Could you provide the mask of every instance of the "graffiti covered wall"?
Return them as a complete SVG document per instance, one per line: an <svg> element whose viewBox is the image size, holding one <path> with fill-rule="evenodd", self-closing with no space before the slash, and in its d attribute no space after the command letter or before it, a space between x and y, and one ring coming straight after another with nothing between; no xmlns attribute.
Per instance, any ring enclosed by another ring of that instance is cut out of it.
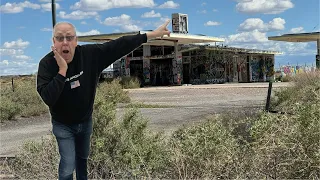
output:
<svg viewBox="0 0 320 180"><path fill-rule="evenodd" d="M274 56L272 55L252 55L250 59L250 81L253 82L263 82L268 81L273 78L274 74Z"/></svg>
<svg viewBox="0 0 320 180"><path fill-rule="evenodd" d="M316 67L314 66L294 66L288 65L286 66L281 66L280 71L283 76L285 75L292 76L297 75L295 74L300 74L305 73L314 72L316 71Z"/></svg>
<svg viewBox="0 0 320 180"><path fill-rule="evenodd" d="M233 57L228 55L230 54L224 54L220 51L196 50L198 51L191 51L190 53L191 65L191 76L190 74L192 84L205 84L222 83L226 82L226 62Z"/></svg>
<svg viewBox="0 0 320 180"><path fill-rule="evenodd" d="M238 54L234 52L230 51L206 50L195 50L190 52L189 56L182 58L187 59L191 59L191 73L190 75L192 84L209 84L231 82L261 82L270 80L274 75L274 56L270 55L242 54Z"/></svg>

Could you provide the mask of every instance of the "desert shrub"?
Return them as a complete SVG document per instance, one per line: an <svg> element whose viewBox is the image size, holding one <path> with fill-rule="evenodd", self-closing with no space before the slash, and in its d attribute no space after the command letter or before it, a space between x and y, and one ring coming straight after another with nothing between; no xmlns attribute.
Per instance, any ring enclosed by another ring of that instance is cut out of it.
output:
<svg viewBox="0 0 320 180"><path fill-rule="evenodd" d="M20 79L14 80L14 92L12 89L11 85L8 84L1 88L1 111L3 115L1 115L1 121L13 119L17 116L22 116L27 117L39 115L49 111L47 107L43 102L37 92L36 89L35 77L25 77Z"/></svg>
<svg viewBox="0 0 320 180"><path fill-rule="evenodd" d="M36 86L35 79L33 79L29 81L21 81L17 86L14 93L13 94L12 101L20 104L23 105L22 111L20 113L21 116L27 117L40 115L46 112L48 112L48 108L42 100L36 90Z"/></svg>
<svg viewBox="0 0 320 180"><path fill-rule="evenodd" d="M0 122L4 122L6 120L10 120L15 118L15 116L17 116L21 110L22 106L20 105L18 105L13 102L7 97L1 97L0 110Z"/></svg>
<svg viewBox="0 0 320 180"><path fill-rule="evenodd" d="M291 179L295 178L302 179L316 179L320 177L320 156L319 152L320 146L320 135L319 133L320 125L319 121L320 117L319 108L320 110L320 104L305 105L296 105L295 112L296 115L280 114L263 114L252 123L251 134L254 140L251 144L252 151L255 152L251 155L253 163L250 172L250 178L260 178Z"/></svg>
<svg viewBox="0 0 320 180"><path fill-rule="evenodd" d="M122 87L120 84L119 79L118 81L117 79L110 82L105 82L101 83L98 85L95 99L96 102L95 103L97 106L100 102L109 101L107 102L112 102L113 104L122 103L126 103L130 102L130 98L128 93L127 91L123 91Z"/></svg>
<svg viewBox="0 0 320 180"><path fill-rule="evenodd" d="M140 80L136 77L121 77L120 79L120 83L124 89L129 89L140 88L140 84L141 84Z"/></svg>
<svg viewBox="0 0 320 180"><path fill-rule="evenodd" d="M58 163L59 157L57 149L57 144L55 138L52 136L46 138L42 138L40 142L32 141L25 142L24 146L11 165L14 174L17 178L24 179L57 179Z"/></svg>
<svg viewBox="0 0 320 180"><path fill-rule="evenodd" d="M237 168L236 164L239 151L239 147L237 141L229 130L222 123L221 119L217 118L216 119L212 119L200 125L183 128L175 132L170 140L172 159L172 170L170 178L182 179L225 178L234 178L233 173Z"/></svg>
<svg viewBox="0 0 320 180"><path fill-rule="evenodd" d="M95 179L124 178L143 178L159 177L165 167L168 154L164 146L163 136L160 134L155 134L147 130L147 121L139 115L136 109L129 109L122 120L118 121L115 118L115 105L107 101L99 104L98 110L94 119L94 130L92 138L90 160L89 165L90 177Z"/></svg>
<svg viewBox="0 0 320 180"><path fill-rule="evenodd" d="M320 177L320 155L319 151L320 147L320 135L319 131L320 127L320 72L308 73L297 75L293 78L293 85L275 92L275 99L273 99L272 108L276 110L284 112L286 114L273 114L265 113L255 120L251 121L252 125L251 134L254 141L251 145L254 155L252 160L255 162L252 166L251 172L252 178L274 178L289 179L293 178L306 179L316 179Z"/></svg>
<svg viewBox="0 0 320 180"><path fill-rule="evenodd" d="M290 113L294 113L295 111L296 104L305 104L303 105L314 104L319 103L320 95L320 72L314 72L312 73L306 73L297 75L293 77L292 86L284 88L283 89L274 91L274 97L271 102L271 109L284 112Z"/></svg>
<svg viewBox="0 0 320 180"><path fill-rule="evenodd" d="M286 75L287 76L282 76L280 79L281 82L288 82L292 81L292 76Z"/></svg>

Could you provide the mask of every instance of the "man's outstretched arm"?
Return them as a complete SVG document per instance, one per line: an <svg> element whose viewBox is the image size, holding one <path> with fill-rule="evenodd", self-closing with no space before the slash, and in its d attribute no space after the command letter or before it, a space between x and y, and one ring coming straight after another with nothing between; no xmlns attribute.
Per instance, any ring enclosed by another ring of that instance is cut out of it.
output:
<svg viewBox="0 0 320 180"><path fill-rule="evenodd" d="M121 37L117 39L101 44L96 44L95 52L92 53L94 54L98 54L99 58L99 70L100 72L111 64L115 61L128 54L149 40L159 37L161 37L166 36L164 35L170 36L170 32L167 27L170 21L168 20L162 25L156 29L152 31L145 34L141 34L126 36Z"/></svg>

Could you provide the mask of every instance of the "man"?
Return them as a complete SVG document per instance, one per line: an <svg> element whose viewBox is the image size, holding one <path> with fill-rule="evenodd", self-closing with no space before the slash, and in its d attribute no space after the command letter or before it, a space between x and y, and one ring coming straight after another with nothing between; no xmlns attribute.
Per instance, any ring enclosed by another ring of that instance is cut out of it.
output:
<svg viewBox="0 0 320 180"><path fill-rule="evenodd" d="M100 73L113 62L122 57L149 40L158 37L169 36L171 32L167 29L168 21L155 30L148 33L122 37L112 41L100 44L77 45L77 38L74 26L70 23L62 22L55 25L53 31L53 42L52 51L40 60L38 71L37 80L37 90L43 100L49 108L52 119L53 131L58 143L60 157L59 170L59 179L73 179L73 171L76 170L76 175L77 179L87 179L87 161L89 154L90 142L90 138L92 131L92 113L96 89Z"/></svg>

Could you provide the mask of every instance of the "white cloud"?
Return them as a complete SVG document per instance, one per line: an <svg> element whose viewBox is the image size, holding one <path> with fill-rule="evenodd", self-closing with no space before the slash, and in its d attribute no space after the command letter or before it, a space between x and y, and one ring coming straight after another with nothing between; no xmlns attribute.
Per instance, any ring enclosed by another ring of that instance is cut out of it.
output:
<svg viewBox="0 0 320 180"><path fill-rule="evenodd" d="M4 61L0 62L0 75L26 75L33 74L37 71L38 65L38 64L25 61L3 60Z"/></svg>
<svg viewBox="0 0 320 180"><path fill-rule="evenodd" d="M298 28L293 28L288 32L293 34L298 33L305 33L304 28L302 27L296 27Z"/></svg>
<svg viewBox="0 0 320 180"><path fill-rule="evenodd" d="M204 2L200 5L203 6L204 6L208 3Z"/></svg>
<svg viewBox="0 0 320 180"><path fill-rule="evenodd" d="M86 11L101 11L116 8L125 8L123 7L130 8L143 8L147 7L151 8L155 6L156 5L153 0L81 0L70 7L72 8L70 9L80 9Z"/></svg>
<svg viewBox="0 0 320 180"><path fill-rule="evenodd" d="M93 35L102 34L97 30L90 30L92 31L84 32L80 32L78 31L76 32L77 36L82 36Z"/></svg>
<svg viewBox="0 0 320 180"><path fill-rule="evenodd" d="M218 10L216 9L212 9L213 12L218 12Z"/></svg>
<svg viewBox="0 0 320 180"><path fill-rule="evenodd" d="M41 28L43 29L39 29L42 31L52 31L52 28Z"/></svg>
<svg viewBox="0 0 320 180"><path fill-rule="evenodd" d="M23 55L17 55L12 57L13 59L22 60L29 60L33 59L29 56Z"/></svg>
<svg viewBox="0 0 320 180"><path fill-rule="evenodd" d="M24 55L24 53L23 49L27 48L27 45L28 47L30 43L28 41L24 41L21 39L16 40L18 41L5 42L0 50L1 56L11 56L11 58L18 60L30 60L31 58L31 57Z"/></svg>
<svg viewBox="0 0 320 180"><path fill-rule="evenodd" d="M213 21L209 21L207 22L203 25L208 26L215 26L222 25L220 24L222 23Z"/></svg>
<svg viewBox="0 0 320 180"><path fill-rule="evenodd" d="M1 63L1 64L6 65L8 66L9 62L8 60L3 60Z"/></svg>
<svg viewBox="0 0 320 180"><path fill-rule="evenodd" d="M272 14L278 14L283 12L286 10L294 7L294 4L290 1L292 0L237 0L238 4L237 3L236 8L239 12L246 13L253 13Z"/></svg>
<svg viewBox="0 0 320 180"><path fill-rule="evenodd" d="M46 4L41 4L41 7L43 11L52 11L52 4L50 3L44 3ZM57 10L60 9L60 5L58 3L54 3L56 4L56 8Z"/></svg>
<svg viewBox="0 0 320 180"><path fill-rule="evenodd" d="M75 20L88 19L99 15L98 14L97 12L82 12L84 11L76 10L78 11L74 11L69 14L66 14L66 12L62 11L59 12L58 16L63 19L70 19Z"/></svg>
<svg viewBox="0 0 320 180"><path fill-rule="evenodd" d="M86 25L88 23L85 21L81 21L81 24Z"/></svg>
<svg viewBox="0 0 320 180"><path fill-rule="evenodd" d="M128 24L131 24L131 17L129 15L123 14L120 16L114 17L110 17L106 18L103 22L104 25L111 26L116 26Z"/></svg>
<svg viewBox="0 0 320 180"><path fill-rule="evenodd" d="M241 23L239 27L239 31L247 31L258 30L262 32L275 31L284 30L284 24L286 23L284 19L280 18L275 18L271 21L267 23L264 23L261 19L257 18L248 18L250 19L246 19L243 23Z"/></svg>
<svg viewBox="0 0 320 180"><path fill-rule="evenodd" d="M0 49L0 59L6 59L2 61L0 61L0 75L10 75L27 74L31 74L33 70L36 70L37 64L31 63L29 61L33 59L29 56L25 55L23 49L24 49L31 44L27 41L23 41L22 39L18 39L17 41L5 42Z"/></svg>
<svg viewBox="0 0 320 180"><path fill-rule="evenodd" d="M157 7L160 8L164 8L175 9L179 7L180 5L179 4L172 1L168 1L164 3Z"/></svg>
<svg viewBox="0 0 320 180"><path fill-rule="evenodd" d="M223 45L227 45L230 47L236 47L252 49L263 50L269 50L281 52L285 55L300 56L308 55L312 55L316 53L316 51L314 47L312 47L312 43L302 43L284 42L274 41L268 40L266 32L259 32L258 30L254 30L250 32L243 32L222 37L225 38L225 42L223 42Z"/></svg>
<svg viewBox="0 0 320 180"><path fill-rule="evenodd" d="M266 33L260 32L258 30L254 30L251 32L243 32L236 34L230 35L227 37L225 42L229 44L230 42L235 43L258 43L267 42L268 40L266 36Z"/></svg>
<svg viewBox="0 0 320 180"><path fill-rule="evenodd" d="M40 9L40 5L38 4L31 3L28 1L24 1L26 2L14 3L6 3L5 5L1 5L0 8L0 12L3 13L19 13L24 11L24 8L39 9Z"/></svg>
<svg viewBox="0 0 320 180"><path fill-rule="evenodd" d="M161 14L159 13L155 13L155 12L153 9L152 11L144 13L141 17L144 18L148 18L161 17Z"/></svg>
<svg viewBox="0 0 320 180"><path fill-rule="evenodd" d="M27 47L30 43L28 41L24 41L21 39L16 40L18 41L5 42L3 46L5 47L3 48L12 49L23 49Z"/></svg>
<svg viewBox="0 0 320 180"><path fill-rule="evenodd" d="M129 15L123 14L122 15L114 17L109 17L107 18L102 22L101 23L107 26L120 26L122 30L127 31L133 31L142 30L140 29L142 28L137 25L134 24L138 24L133 21Z"/></svg>
<svg viewBox="0 0 320 180"><path fill-rule="evenodd" d="M131 24L125 24L127 25L123 25L121 28L125 31L138 31L142 29L139 27L139 26Z"/></svg>
<svg viewBox="0 0 320 180"><path fill-rule="evenodd" d="M1 47L0 52L1 56L12 56L17 55L21 55L25 52L21 49L2 49Z"/></svg>

